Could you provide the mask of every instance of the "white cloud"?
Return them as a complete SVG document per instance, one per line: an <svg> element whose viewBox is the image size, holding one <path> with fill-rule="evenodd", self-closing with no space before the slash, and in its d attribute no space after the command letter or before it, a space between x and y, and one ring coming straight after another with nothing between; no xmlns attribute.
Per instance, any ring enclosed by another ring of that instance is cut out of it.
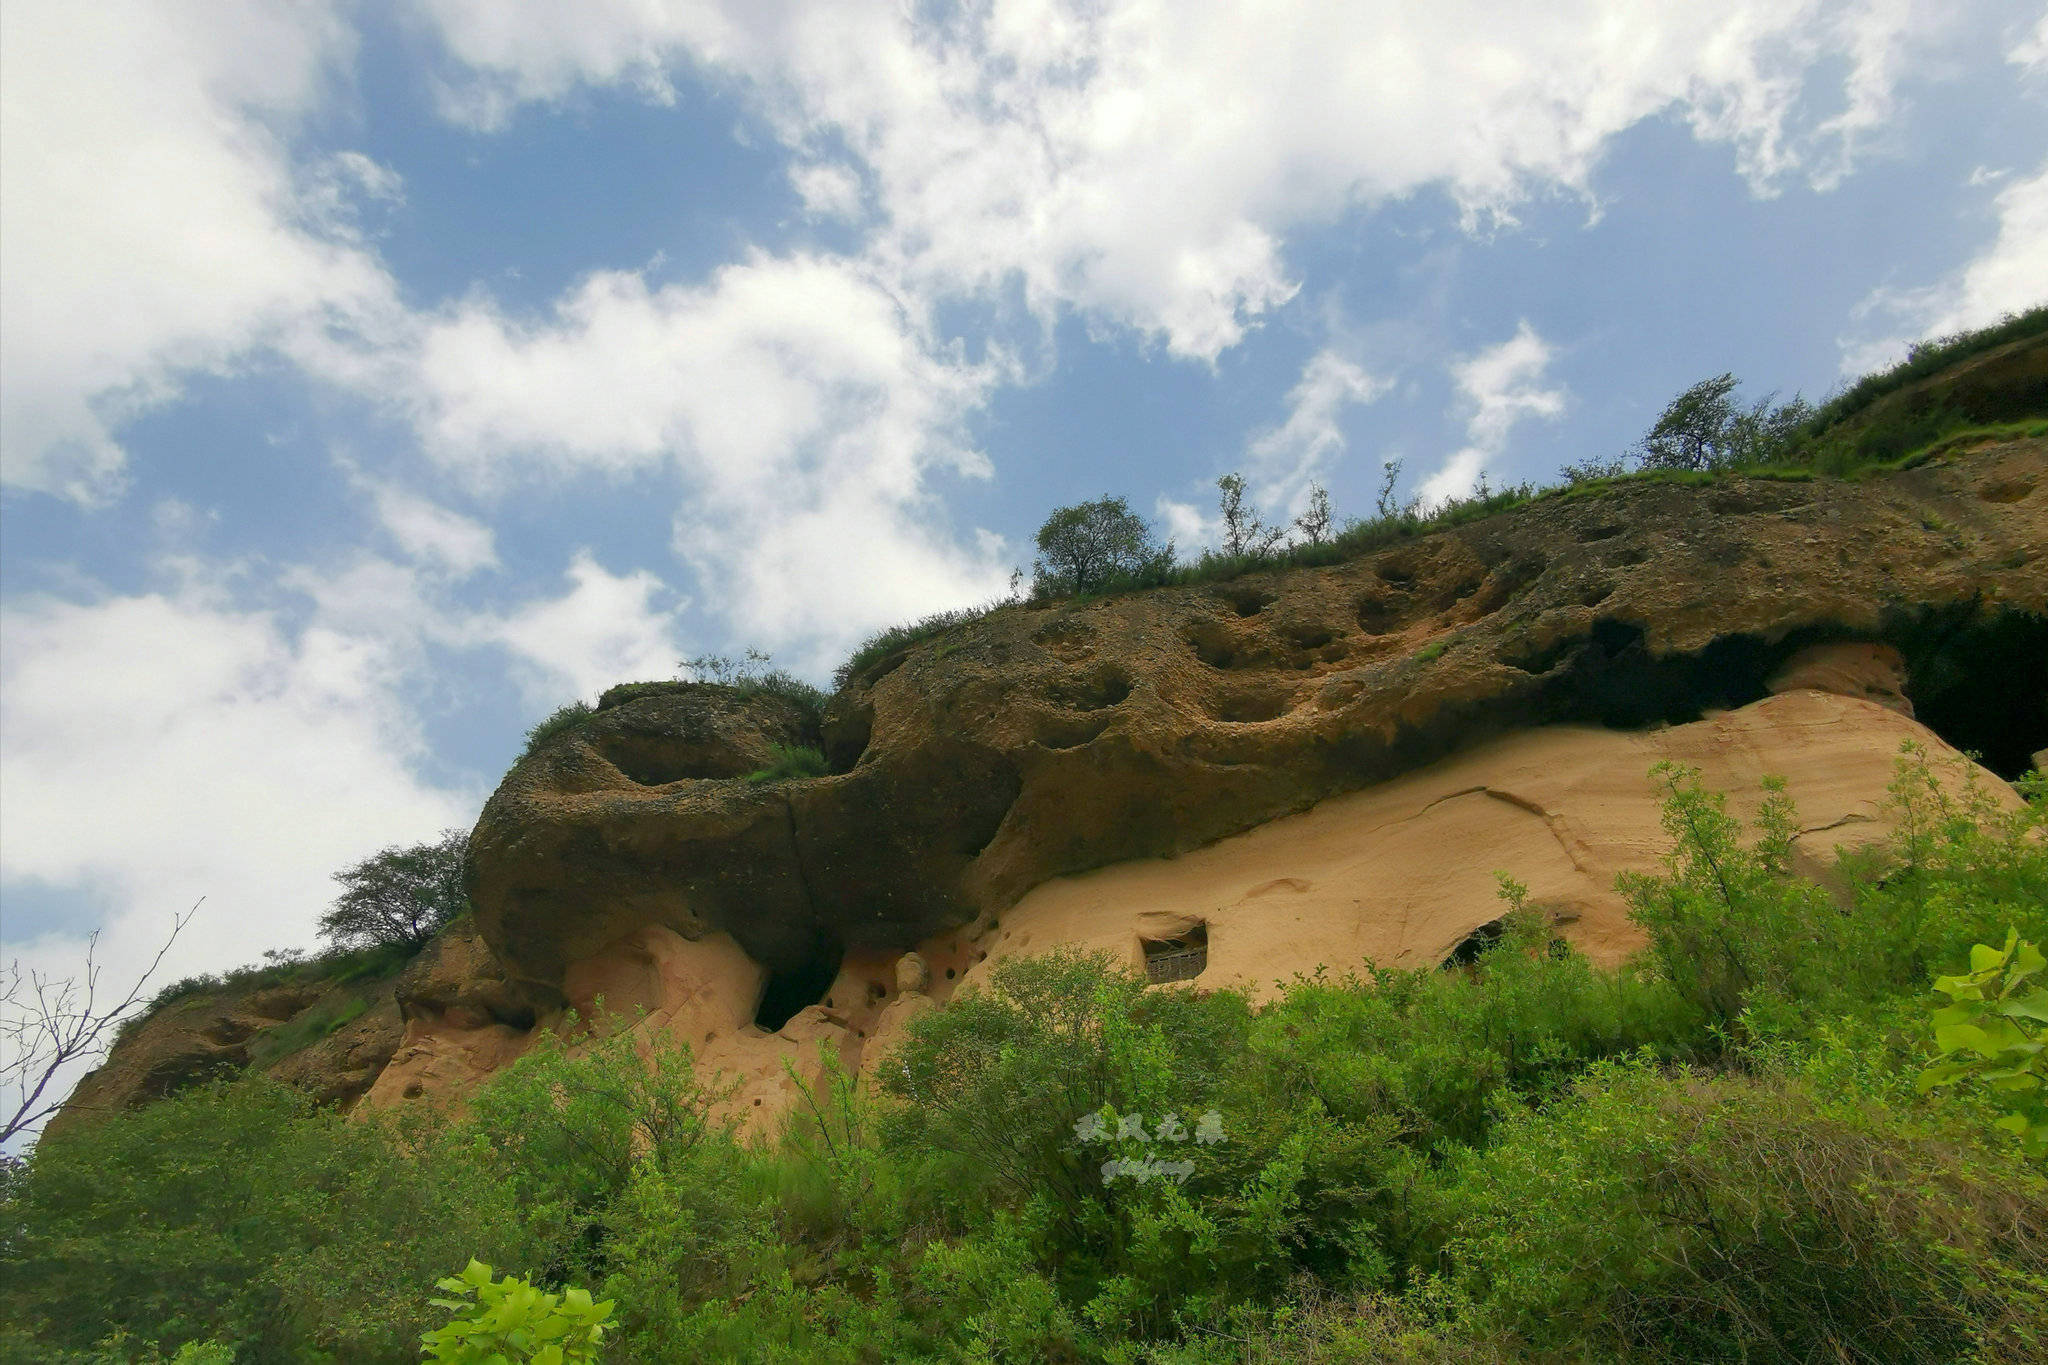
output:
<svg viewBox="0 0 2048 1365"><path fill-rule="evenodd" d="M863 266L837 257L756 257L718 272L702 286L651 289L638 274L609 273L590 276L540 325L518 324L476 299L427 328L411 375L416 419L431 453L450 465L498 477L529 471L674 469L685 481L676 548L704 578L705 599L757 644L805 643L826 653L878 625L991 594L1007 571L987 544L958 545L933 514L928 483L936 473L985 478L990 467L963 435L962 423L1004 371L999 360L972 366L932 340L921 320Z"/></svg>
<svg viewBox="0 0 2048 1365"><path fill-rule="evenodd" d="M2048 12L2044 12L2041 18L2021 38L2008 54L2008 61L2030 75L2048 74Z"/></svg>
<svg viewBox="0 0 2048 1365"><path fill-rule="evenodd" d="M862 215L863 188L857 173L846 166L834 163L794 163L790 171L790 182L804 202L806 212L814 217L857 221Z"/></svg>
<svg viewBox="0 0 2048 1365"><path fill-rule="evenodd" d="M1155 516L1164 528L1167 536L1179 553L1186 554L1213 547L1219 543L1222 529L1220 517L1207 514L1194 504L1176 500L1161 495L1155 501Z"/></svg>
<svg viewBox="0 0 2048 1365"><path fill-rule="evenodd" d="M1874 291L1858 314L1893 319L1883 335L1844 344L1843 373L1859 374L1881 369L1902 359L1913 342L1989 325L2009 314L2048 302L2048 162L2028 177L2008 183L1992 200L1997 229L1990 242L1950 278L1920 289Z"/></svg>
<svg viewBox="0 0 2048 1365"><path fill-rule="evenodd" d="M502 645L520 662L516 674L530 704L548 708L570 698L594 701L598 693L616 682L675 677L683 651L674 637L676 619L685 604L659 605L673 594L661 580L644 570L615 576L598 563L587 549L577 553L565 573L570 587L558 597L534 601L507 615L473 621L460 632L469 643Z"/></svg>
<svg viewBox="0 0 2048 1365"><path fill-rule="evenodd" d="M334 890L328 876L388 843L412 843L471 818L478 794L435 788L413 774L421 738L397 688L402 662L380 642L317 625L294 630L270 612L234 606L221 583L190 575L172 589L82 603L30 597L0 607L0 806L7 814L0 877L10 896L35 888L42 899L75 906L80 921L31 936L10 932L6 957L62 977L77 972L91 928L104 928L100 956L109 980L125 989L163 938L173 916L204 896L205 905L168 958L159 983L250 961L267 947L308 944Z"/></svg>
<svg viewBox="0 0 2048 1365"><path fill-rule="evenodd" d="M1525 319L1511 338L1452 365L1452 374L1463 402L1471 408L1467 424L1467 445L1447 458L1422 484L1418 496L1425 507L1437 506L1449 499L1471 493L1487 463L1503 454L1514 427L1526 418L1558 419L1566 409L1567 393L1562 387L1544 387L1543 380L1554 353Z"/></svg>
<svg viewBox="0 0 2048 1365"><path fill-rule="evenodd" d="M862 162L882 220L869 250L909 287L928 295L991 295L1016 282L1040 311L1067 305L1162 338L1175 355L1212 359L1296 291L1280 247L1290 228L1435 185L1449 190L1474 223L1509 214L1532 194L1583 192L1609 139L1642 120L1672 110L1702 138L1726 143L1759 191L1802 173L1830 183L1851 164L1861 140L1893 118L1898 74L1938 8L1905 0L1760 0L1714 5L1585 0L1510 9L1478 0L1420 6L1309 0L1282 8L1236 0L1000 0L963 11L866 0L807 6L502 3L418 0L459 64L471 104L501 118L510 102L558 99L580 85L625 82L663 93L666 70L683 63L733 79L794 151L842 147Z"/></svg>
<svg viewBox="0 0 2048 1365"><path fill-rule="evenodd" d="M433 564L459 578L498 565L494 533L485 525L391 484L370 484L379 521L407 555L417 561Z"/></svg>
<svg viewBox="0 0 2048 1365"><path fill-rule="evenodd" d="M8 140L0 168L0 392L0 475L7 483L92 501L118 488L125 459L115 432L124 418L175 393L183 375L225 367L251 346L360 325L391 307L391 282L340 223L344 180L361 189L377 169L366 158L336 163L324 174L299 175L285 146L289 131L328 94L337 66L352 56L353 34L326 4L230 0L203 6L133 0L77 5L55 0L19 0L0 9L0 121Z"/></svg>
<svg viewBox="0 0 2048 1365"><path fill-rule="evenodd" d="M1288 416L1281 425L1261 433L1250 442L1248 452L1262 480L1261 500L1293 504L1305 494L1307 485L1330 459L1344 450L1346 444L1340 420L1346 408L1374 401L1388 390L1392 381L1374 376L1332 350L1324 349L1308 360L1300 380L1288 395Z"/></svg>

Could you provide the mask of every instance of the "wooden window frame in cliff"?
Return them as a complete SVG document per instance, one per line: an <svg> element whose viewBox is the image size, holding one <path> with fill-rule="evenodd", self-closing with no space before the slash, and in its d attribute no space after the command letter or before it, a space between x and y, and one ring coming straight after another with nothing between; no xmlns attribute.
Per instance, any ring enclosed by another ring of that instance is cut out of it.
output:
<svg viewBox="0 0 2048 1365"><path fill-rule="evenodd" d="M1198 923L1178 936L1169 939L1141 940L1148 984L1158 984L1195 979L1206 970L1208 955L1207 925Z"/></svg>

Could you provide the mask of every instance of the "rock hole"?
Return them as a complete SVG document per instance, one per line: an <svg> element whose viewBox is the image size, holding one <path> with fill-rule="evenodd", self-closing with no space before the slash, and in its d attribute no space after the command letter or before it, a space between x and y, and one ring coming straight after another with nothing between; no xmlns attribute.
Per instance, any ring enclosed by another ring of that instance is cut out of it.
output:
<svg viewBox="0 0 2048 1365"><path fill-rule="evenodd" d="M1330 644L1336 638L1335 633L1319 625L1304 625L1291 628L1287 633L1287 638L1296 648L1307 651L1318 650Z"/></svg>
<svg viewBox="0 0 2048 1365"><path fill-rule="evenodd" d="M1639 547L1628 547L1618 550L1607 559L1608 564L1614 567L1631 567L1644 563L1648 557L1648 551Z"/></svg>
<svg viewBox="0 0 2048 1365"><path fill-rule="evenodd" d="M835 773L850 772L860 761L871 744L874 712L871 702L849 700L846 694L839 694L828 703L821 729L821 745L831 771Z"/></svg>
<svg viewBox="0 0 2048 1365"><path fill-rule="evenodd" d="M2048 617L2015 610L1979 614L1959 609L1929 613L1886 634L1899 648L1909 669L1906 690L1919 720L1954 747L1981 755L1985 766L2010 781L2030 769L2032 754L2048 745Z"/></svg>
<svg viewBox="0 0 2048 1365"><path fill-rule="evenodd" d="M1578 538L1583 543L1593 543L1609 539L1622 533L1625 527L1618 524L1602 524L1586 528L1581 531Z"/></svg>
<svg viewBox="0 0 2048 1365"><path fill-rule="evenodd" d="M947 980L951 980L955 979L956 973L956 968L948 967L945 971L944 975Z"/></svg>
<svg viewBox="0 0 2048 1365"><path fill-rule="evenodd" d="M641 786L662 786L685 780L736 778L754 769L751 759L729 750L728 746L713 747L691 743L684 737L646 733L611 733L590 736L590 742L620 773Z"/></svg>
<svg viewBox="0 0 2048 1365"><path fill-rule="evenodd" d="M1981 490L1980 497L1985 501L2000 504L2017 503L2031 494L2035 485L2031 479L2013 479L1991 484Z"/></svg>
<svg viewBox="0 0 2048 1365"><path fill-rule="evenodd" d="M1234 724L1261 723L1277 719L1287 713L1291 701L1287 693L1279 691L1258 690L1228 694L1215 701L1209 708L1209 714L1217 721Z"/></svg>
<svg viewBox="0 0 2048 1365"><path fill-rule="evenodd" d="M1360 629L1369 635L1385 635L1398 627L1401 621L1402 613L1398 605L1380 595L1367 595L1357 603L1356 618Z"/></svg>
<svg viewBox="0 0 2048 1365"><path fill-rule="evenodd" d="M1130 696L1133 685L1129 675L1119 668L1107 665L1079 679L1063 680L1048 688L1048 699L1061 706L1083 711L1103 710L1119 704Z"/></svg>
<svg viewBox="0 0 2048 1365"><path fill-rule="evenodd" d="M1115 716L1104 713L1058 718L1043 725L1037 738L1039 743L1048 750L1063 751L1083 747L1098 738L1113 723ZM988 837L993 837L994 829L988 830Z"/></svg>
<svg viewBox="0 0 2048 1365"><path fill-rule="evenodd" d="M813 943L811 951L782 968L770 971L755 1013L754 1023L768 1033L777 1032L798 1012L821 1001L838 975L844 951L838 940L821 937Z"/></svg>
<svg viewBox="0 0 2048 1365"><path fill-rule="evenodd" d="M1235 612L1238 617L1243 618L1257 615L1278 600L1275 594L1258 588L1225 588L1217 593Z"/></svg>
<svg viewBox="0 0 2048 1365"><path fill-rule="evenodd" d="M1495 919L1478 926L1454 947L1450 954L1441 965L1445 970L1472 966L1488 951L1499 943L1505 931L1502 920Z"/></svg>
<svg viewBox="0 0 2048 1365"><path fill-rule="evenodd" d="M1603 602L1612 594L1613 586L1610 582L1603 580L1588 585L1583 591L1579 599L1582 605L1589 607L1597 606Z"/></svg>
<svg viewBox="0 0 2048 1365"><path fill-rule="evenodd" d="M1141 940L1148 984L1154 984L1193 979L1206 969L1208 953L1206 924L1198 923L1172 938Z"/></svg>
<svg viewBox="0 0 2048 1365"><path fill-rule="evenodd" d="M1199 660L1212 668L1227 669L1233 666L1237 658L1234 642L1228 634L1219 629L1210 627L1197 629L1188 635L1188 643Z"/></svg>
<svg viewBox="0 0 2048 1365"><path fill-rule="evenodd" d="M1401 560L1391 560L1378 565L1376 571L1381 580L1398 588L1405 587L1414 581L1414 570Z"/></svg>

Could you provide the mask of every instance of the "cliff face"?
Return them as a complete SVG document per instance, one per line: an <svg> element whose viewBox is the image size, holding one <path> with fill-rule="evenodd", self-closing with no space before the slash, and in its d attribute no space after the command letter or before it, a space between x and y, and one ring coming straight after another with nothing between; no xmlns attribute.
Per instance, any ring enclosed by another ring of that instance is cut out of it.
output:
<svg viewBox="0 0 2048 1365"><path fill-rule="evenodd" d="M2048 733L2048 441L2023 439L1860 480L1633 484L1534 504L1343 563L1088 602L1003 609L879 661L830 704L821 738L834 771L816 779L750 784L776 745L811 739L803 714L782 699L692 685L622 700L515 766L488 804L473 836L475 935L443 942L394 992L399 1037L360 1093L373 1105L461 1094L526 1047L531 1027L567 1007L646 1013L637 1028L690 1043L702 1065L740 1078L743 1116L772 1117L823 1047L870 1070L908 1020L1012 954L1077 943L1142 963L1148 944L1202 944L1202 983L1262 990L1300 970L1442 961L1501 914L1493 873L1515 874L1566 940L1609 962L1638 942L1611 888L1616 871L1654 866L1665 845L1648 767L1665 756L1700 766L1714 785L1751 794L1766 772L1788 777L1814 859L1872 834L1899 741L1977 749L1999 774L2017 775Z"/></svg>
<svg viewBox="0 0 2048 1365"><path fill-rule="evenodd" d="M2040 663L2048 592L2048 521L2043 442L2031 440L1927 468L1853 482L1735 480L1709 487L1642 484L1583 499L1556 498L1342 564L1077 604L1008 608L883 661L831 704L825 736L835 775L763 787L732 779L737 765L698 761L707 717L764 736L788 726L774 698L752 715L710 692L629 702L518 766L487 805L472 841L482 937L542 1002L561 990L569 965L638 927L657 923L689 939L724 931L771 973L797 972L838 951L894 952L1001 911L1046 879L1135 858L1168 857L1401 774L1492 736L1559 722L1638 730L1752 702L1799 649L1836 639L1885 643L1900 653L1924 718L2012 773L2047 736L2048 718L1979 665L2001 652Z"/></svg>

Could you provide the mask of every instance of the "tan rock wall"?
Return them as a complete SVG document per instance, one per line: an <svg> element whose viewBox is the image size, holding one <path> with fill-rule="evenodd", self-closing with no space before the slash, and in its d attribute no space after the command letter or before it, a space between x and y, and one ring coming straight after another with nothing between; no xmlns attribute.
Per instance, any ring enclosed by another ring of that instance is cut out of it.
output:
<svg viewBox="0 0 2048 1365"><path fill-rule="evenodd" d="M1747 707L1644 733L1561 725L1516 733L1371 788L1337 797L1177 857L1135 860L1040 884L1003 914L928 940L913 953L850 952L823 999L771 1034L752 1022L766 975L725 933L692 941L657 925L640 930L569 966L564 980L573 1005L588 1014L599 995L615 1014L633 1014L647 1043L688 1042L704 1075L739 1087L726 1108L751 1133L767 1133L821 1075L821 1050L872 1079L914 1018L984 980L1001 960L1067 946L1103 951L1137 969L1144 941L1207 928L1209 962L1194 987L1234 987L1263 1000L1297 974L1354 972L1369 962L1410 968L1441 963L1466 936L1503 913L1496 872L1521 880L1560 936L1600 964L1617 964L1642 944L1613 885L1618 872L1656 869L1672 842L1660 825L1662 792L1648 772L1665 759L1695 767L1747 819L1766 775L1784 776L1801 815L1800 855L1813 872L1832 866L1835 847L1863 844L1889 832L1883 809L1901 742L1915 740L1944 765L1962 760L1923 725L1863 693L1883 658L1821 655L1796 676L1831 681L1854 697L1796 685ZM520 1051L509 1031L440 1027L412 1032L371 1100L389 1103L409 1086L457 1096ZM2017 801L2008 786L1978 770L2002 800Z"/></svg>

